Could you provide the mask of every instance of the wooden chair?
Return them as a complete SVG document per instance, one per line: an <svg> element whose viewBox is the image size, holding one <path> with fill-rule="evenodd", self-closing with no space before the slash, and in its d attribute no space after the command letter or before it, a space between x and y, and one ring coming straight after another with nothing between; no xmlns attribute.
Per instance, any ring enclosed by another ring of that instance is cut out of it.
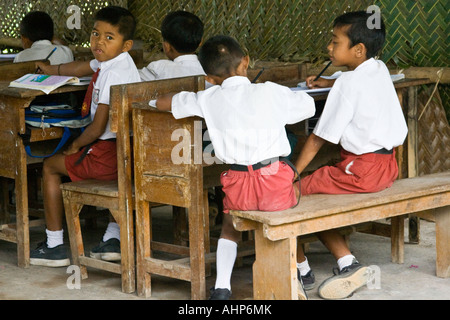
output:
<svg viewBox="0 0 450 320"><path fill-rule="evenodd" d="M73 263L81 267L82 278L87 278L86 266L92 267L120 274L122 278L122 291L128 293L135 292L134 234L133 213L134 208L133 165L133 155L131 149L131 141L130 128L131 116L130 112L132 102L142 102L146 103L155 97L155 93L159 92L158 88L151 81L131 84L111 86L110 117L111 131L116 132L117 140L118 174L118 181L104 182L93 180L66 183L61 185L64 201L65 211L72 254ZM85 205L99 206L109 209L120 227L121 239L121 264L94 259L85 256L79 217L80 210ZM195 78L196 82L191 78L177 81L178 87L173 87L174 90L197 90L204 87L204 78ZM199 86L203 81L203 86Z"/></svg>

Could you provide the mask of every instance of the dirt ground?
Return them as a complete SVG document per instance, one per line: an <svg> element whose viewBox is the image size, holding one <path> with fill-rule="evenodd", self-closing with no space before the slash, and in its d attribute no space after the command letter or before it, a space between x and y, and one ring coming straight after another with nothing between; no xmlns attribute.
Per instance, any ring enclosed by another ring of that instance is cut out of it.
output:
<svg viewBox="0 0 450 320"><path fill-rule="evenodd" d="M349 300L450 300L450 279L443 279L435 277L435 228L433 222L421 220L420 244L405 244L405 264L393 264L390 258L390 238L358 233L352 234L350 238L351 250L362 264L375 266L379 272L379 282L359 289ZM24 269L17 266L16 245L5 241L0 241L0 300L146 300L135 293L127 294L121 292L120 276L102 270L88 269L89 278L81 281L79 289L73 287L72 274L66 267L54 268L34 266ZM308 292L309 300L321 300L317 293L317 288L320 283L332 275L332 270L336 265L335 260L320 242L313 242L310 246L307 256L316 276L316 288ZM190 283L158 276L152 276L152 297L147 300L190 300ZM252 266L254 255L243 259L242 266L235 266L232 278L232 300L252 300ZM107 224L107 219L98 219L96 228L84 230L85 246L87 251L99 242ZM154 231L156 239L158 234L170 234L171 216L162 209L153 213L157 227ZM45 239L44 226L30 229L31 248L35 248L37 244ZM213 264L211 275L207 279L207 289L213 286L215 279L215 268ZM408 239L407 226L404 239Z"/></svg>

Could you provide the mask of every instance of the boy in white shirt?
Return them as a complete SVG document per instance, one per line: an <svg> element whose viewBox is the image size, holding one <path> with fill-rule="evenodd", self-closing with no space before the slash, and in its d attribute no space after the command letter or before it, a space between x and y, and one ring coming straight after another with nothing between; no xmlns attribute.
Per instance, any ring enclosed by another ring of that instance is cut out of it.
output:
<svg viewBox="0 0 450 320"><path fill-rule="evenodd" d="M199 75L205 74L201 65L195 52L198 48L202 40L204 28L202 21L195 15L189 12L183 11L176 11L168 14L164 19L161 26L161 30L163 41L163 49L165 54L170 60L160 60L152 62L146 67L139 70L142 81L148 81Z"/></svg>
<svg viewBox="0 0 450 320"><path fill-rule="evenodd" d="M72 52L69 47L62 45L56 45L52 43L52 41L54 34L54 26L53 21L47 13L39 11L34 11L27 14L22 20L20 24L20 30L22 45L24 50L17 54L14 60L14 63L45 59L56 46L57 50L50 56L49 60L52 65L71 62L74 60Z"/></svg>
<svg viewBox="0 0 450 320"><path fill-rule="evenodd" d="M406 122L387 67L382 61L374 59L382 48L385 38L385 28L382 20L379 28L369 29L367 22L372 15L362 11L344 14L335 20L332 40L328 47L330 58L335 66L347 66L350 71L344 73L336 80L321 79L313 81L315 77L308 77L307 82L310 87L332 87L327 99L323 112L313 132L308 138L296 163L297 170L300 174L314 157L326 141L342 145L341 162L333 166L326 166L317 170L312 174L302 179L301 190L302 195L317 193L335 194L377 192L391 186L398 175L398 168L393 149L403 143L407 134ZM351 253L341 235L335 230L318 233L319 238L336 258L339 268L336 275L324 281L319 288L319 296L328 299L346 298L367 282L369 269L360 265ZM313 287L314 277L300 245L298 247L299 272L306 287Z"/></svg>
<svg viewBox="0 0 450 320"><path fill-rule="evenodd" d="M302 121L314 115L315 111L313 98L303 92L292 92L289 88L270 82L259 84L252 84L247 77L249 57L245 55L238 43L233 38L225 36L216 36L209 39L200 49L199 59L207 75L207 80L215 86L197 93L185 92L159 97L156 103L157 108L163 110L171 110L175 118L199 116L205 119L216 157L225 163L233 165L229 171L222 173L221 180L225 197L223 201L224 207L224 215L221 235L217 247L217 277L215 286L211 291L211 300L229 299L231 295L231 276L237 252L237 243L240 238L240 233L234 229L229 210L253 210L276 211L295 206L298 202L294 186L294 171L283 158L290 154L291 148L286 134L285 125Z"/></svg>
<svg viewBox="0 0 450 320"><path fill-rule="evenodd" d="M97 12L93 29L90 38L91 50L95 58L91 61L75 61L70 63L53 66L39 61L37 65L45 74L53 74L79 76L85 76L94 74L85 97L82 108L82 115L90 112L92 121L83 132L64 152L45 159L43 167L44 193L44 205L47 230L47 240L30 253L30 264L54 267L69 265L70 262L63 241L63 231L62 227L63 209L62 192L59 187L63 176L69 176L72 181L76 181L88 179L111 180L117 179L117 160L115 134L110 131L109 117L110 89L111 85L140 82L138 70L128 52L133 46L133 39L136 23L132 14L126 9L120 7L108 6ZM110 222L100 245L92 250L91 256L109 261L120 260L120 236L118 223Z"/></svg>

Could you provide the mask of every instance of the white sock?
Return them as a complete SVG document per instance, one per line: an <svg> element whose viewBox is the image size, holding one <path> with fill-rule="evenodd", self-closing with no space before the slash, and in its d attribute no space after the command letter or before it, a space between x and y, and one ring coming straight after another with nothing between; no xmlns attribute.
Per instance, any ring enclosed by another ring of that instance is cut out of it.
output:
<svg viewBox="0 0 450 320"><path fill-rule="evenodd" d="M231 291L231 276L233 268L237 255L237 243L233 241L226 239L219 239L217 247L216 260L217 276L215 286L216 289L220 288L227 289Z"/></svg>
<svg viewBox="0 0 450 320"><path fill-rule="evenodd" d="M339 270L342 270L343 268L348 266L352 264L354 258L356 261L356 258L352 255L346 255L337 260L337 263L339 267Z"/></svg>
<svg viewBox="0 0 450 320"><path fill-rule="evenodd" d="M48 248L53 248L55 247L63 244L63 230L51 231L47 229L46 228L47 240L47 244Z"/></svg>
<svg viewBox="0 0 450 320"><path fill-rule="evenodd" d="M112 238L115 238L119 240L120 242L120 228L118 224L114 222L109 222L107 228L103 237L103 242L105 242Z"/></svg>
<svg viewBox="0 0 450 320"><path fill-rule="evenodd" d="M300 273L301 276L305 276L311 269L308 262L308 260L305 256L306 260L300 263L297 263L297 268L299 269Z"/></svg>

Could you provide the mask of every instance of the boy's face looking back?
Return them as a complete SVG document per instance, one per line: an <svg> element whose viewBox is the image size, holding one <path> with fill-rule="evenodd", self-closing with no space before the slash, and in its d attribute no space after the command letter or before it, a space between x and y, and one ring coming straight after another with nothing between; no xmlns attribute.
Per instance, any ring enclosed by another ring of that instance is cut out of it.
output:
<svg viewBox="0 0 450 320"><path fill-rule="evenodd" d="M123 52L127 52L132 48L133 44L133 40L124 40L124 36L120 34L119 30L119 26L115 26L107 22L103 21L96 21L92 30L90 38L91 51L96 59L101 62L110 60L118 56Z"/></svg>

